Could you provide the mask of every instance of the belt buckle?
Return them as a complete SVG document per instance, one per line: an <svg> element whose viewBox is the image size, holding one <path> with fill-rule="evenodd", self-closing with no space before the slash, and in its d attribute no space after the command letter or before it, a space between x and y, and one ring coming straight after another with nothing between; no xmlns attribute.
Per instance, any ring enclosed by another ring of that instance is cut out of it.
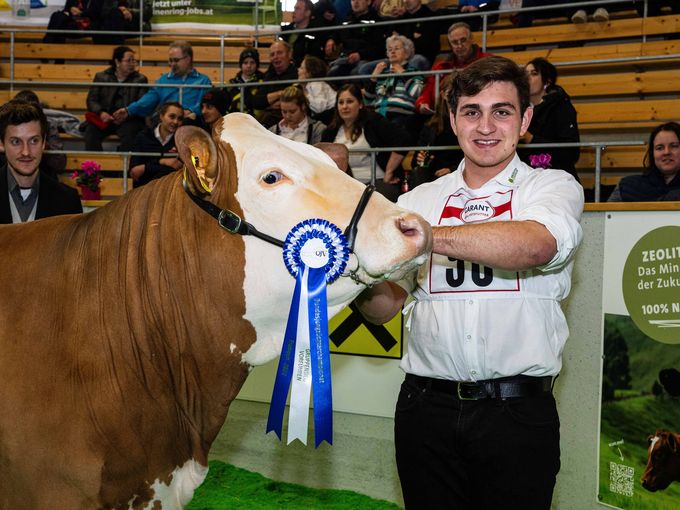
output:
<svg viewBox="0 0 680 510"><path fill-rule="evenodd" d="M461 386L466 383L461 382L457 382L456 389L457 387L457 395L459 400L464 401L468 401L476 400L478 399L474 396L471 397L467 396L463 396L461 393Z"/></svg>

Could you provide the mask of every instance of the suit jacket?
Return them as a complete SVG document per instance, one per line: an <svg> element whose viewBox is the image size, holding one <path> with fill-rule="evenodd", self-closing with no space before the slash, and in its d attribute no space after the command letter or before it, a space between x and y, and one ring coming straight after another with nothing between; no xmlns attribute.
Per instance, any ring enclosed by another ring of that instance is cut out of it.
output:
<svg viewBox="0 0 680 510"><path fill-rule="evenodd" d="M40 184L35 219L67 214L83 213L82 205L78 193L75 189L69 187L42 173L39 174ZM12 224L12 218L9 201L7 174L7 164L0 166L0 224Z"/></svg>

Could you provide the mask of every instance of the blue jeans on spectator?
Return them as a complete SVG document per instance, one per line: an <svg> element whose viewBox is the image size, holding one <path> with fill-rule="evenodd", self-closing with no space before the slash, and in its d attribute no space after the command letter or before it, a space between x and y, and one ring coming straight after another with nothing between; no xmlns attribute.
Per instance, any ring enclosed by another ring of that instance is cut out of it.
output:
<svg viewBox="0 0 680 510"><path fill-rule="evenodd" d="M560 467L559 420L553 395L548 393L527 397L501 399L461 400L455 395L421 387L411 381L408 375L400 390L395 415L395 440L397 465L406 509L549 510L556 477Z"/></svg>

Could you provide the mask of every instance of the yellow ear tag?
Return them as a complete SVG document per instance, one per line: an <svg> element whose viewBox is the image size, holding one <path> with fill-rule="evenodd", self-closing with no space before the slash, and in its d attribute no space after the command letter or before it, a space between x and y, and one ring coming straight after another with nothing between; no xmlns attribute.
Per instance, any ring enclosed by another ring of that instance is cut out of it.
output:
<svg viewBox="0 0 680 510"><path fill-rule="evenodd" d="M193 154L192 153L191 158L191 159L195 169L196 169L198 178L200 183L202 187L207 193L211 193L211 189L210 189L199 171L200 165L200 161L199 157Z"/></svg>

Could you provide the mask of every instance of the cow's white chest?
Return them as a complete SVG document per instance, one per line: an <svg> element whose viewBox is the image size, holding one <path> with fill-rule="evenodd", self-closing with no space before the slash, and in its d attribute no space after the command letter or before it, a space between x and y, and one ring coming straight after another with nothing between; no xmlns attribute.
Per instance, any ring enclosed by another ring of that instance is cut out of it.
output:
<svg viewBox="0 0 680 510"><path fill-rule="evenodd" d="M158 508L156 505L160 501L160 507L164 510L181 510L190 502L193 497L195 489L204 481L208 471L208 467L200 464L193 459L187 461L184 465L175 469L172 473L171 483L168 485L159 480L155 480L151 487L154 492L154 497L147 505L144 509L151 509ZM132 510L132 501L129 507Z"/></svg>

